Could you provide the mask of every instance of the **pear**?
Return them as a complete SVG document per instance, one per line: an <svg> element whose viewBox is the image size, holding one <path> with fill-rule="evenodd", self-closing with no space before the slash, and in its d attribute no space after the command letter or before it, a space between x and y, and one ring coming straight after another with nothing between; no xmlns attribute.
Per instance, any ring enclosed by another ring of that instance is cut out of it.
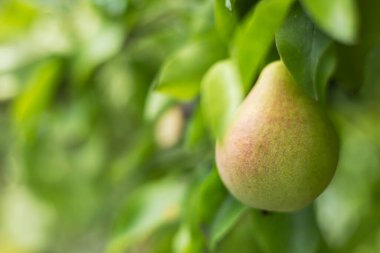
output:
<svg viewBox="0 0 380 253"><path fill-rule="evenodd" d="M339 156L339 142L336 132L327 115L317 102L309 97L295 81L281 60L267 65L263 70L256 84L238 108L235 115L222 138L217 140L216 147L216 161L219 173L224 184L233 195L244 204L252 207L270 211L290 212L303 208L312 202L327 186L334 176Z"/></svg>

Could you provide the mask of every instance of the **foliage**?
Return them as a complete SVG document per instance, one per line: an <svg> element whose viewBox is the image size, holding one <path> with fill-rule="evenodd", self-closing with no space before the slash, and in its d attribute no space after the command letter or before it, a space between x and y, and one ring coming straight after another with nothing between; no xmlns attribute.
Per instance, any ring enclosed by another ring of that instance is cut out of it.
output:
<svg viewBox="0 0 380 253"><path fill-rule="evenodd" d="M0 155L0 253L56 252L237 252L303 252L380 252L380 131L380 63L380 3L376 0L311 1L307 0L176 0L89 0L75 1L5 0L0 3ZM269 213L243 206L226 191L216 171L214 157L214 140L222 135L236 108L251 88L264 65L279 58L283 60L293 76L309 95L320 103L330 115L341 139L340 159L336 175L330 186L311 206L294 213Z"/></svg>

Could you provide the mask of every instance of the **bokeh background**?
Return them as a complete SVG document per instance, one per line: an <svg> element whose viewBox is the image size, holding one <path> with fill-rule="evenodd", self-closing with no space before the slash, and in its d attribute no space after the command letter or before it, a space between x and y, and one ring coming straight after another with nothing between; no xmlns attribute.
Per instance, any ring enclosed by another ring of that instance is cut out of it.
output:
<svg viewBox="0 0 380 253"><path fill-rule="evenodd" d="M232 198L221 183L214 165L214 144L219 120L212 117L230 111L214 97L226 96L211 84L199 93L199 84L203 75L214 62L230 57L232 32L238 29L258 1L112 0L49 1L44 0L2 0L0 4L0 253L81 252L265 252L335 252L380 253L380 96L380 5L374 1L361 1L360 5L351 5L356 1L337 1L332 17L343 15L348 23L337 27L343 35L321 22L322 30L336 47L335 75L331 72L326 107L338 131L341 141L341 155L336 175L328 189L310 206L298 212L289 214L269 213L247 208ZM279 58L272 40L265 48L248 40L239 43L268 53L256 64L258 70L266 63ZM227 61L215 72L225 80L236 81ZM242 101L234 89L227 87L229 109ZM270 12L256 19L265 28L276 15ZM357 25L359 43L350 45L351 33ZM328 16L328 2L320 12ZM204 113L203 108L211 108L211 113Z"/></svg>

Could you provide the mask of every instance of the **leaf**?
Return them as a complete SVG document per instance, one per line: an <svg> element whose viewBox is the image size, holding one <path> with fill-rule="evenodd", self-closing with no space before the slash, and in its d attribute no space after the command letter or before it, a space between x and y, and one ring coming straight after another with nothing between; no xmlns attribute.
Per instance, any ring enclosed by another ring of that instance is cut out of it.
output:
<svg viewBox="0 0 380 253"><path fill-rule="evenodd" d="M322 245L324 245L323 239L321 236L317 223L313 206L309 206L309 207L292 214L292 225L289 227L292 229L291 238L291 244L289 252L292 253L314 253L319 252Z"/></svg>
<svg viewBox="0 0 380 253"><path fill-rule="evenodd" d="M116 224L115 231L115 235L108 246L107 253L125 252L129 248L140 240L147 236L153 231L161 225L169 223L177 218L180 206L185 190L185 185L177 180L169 179L167 178L158 182L146 185L145 185L131 196L128 199L126 203L126 209L122 212Z"/></svg>
<svg viewBox="0 0 380 253"><path fill-rule="evenodd" d="M58 81L60 70L62 65L60 59L51 59L39 64L28 80L25 90L15 99L13 106L13 115L15 122L21 131L26 131L30 135L39 118L38 118L48 106L53 96L59 82Z"/></svg>
<svg viewBox="0 0 380 253"><path fill-rule="evenodd" d="M223 39L228 42L230 40L231 36L234 31L237 21L236 13L233 9L233 2L232 4L230 0L214 0L214 11L215 23L216 29Z"/></svg>
<svg viewBox="0 0 380 253"><path fill-rule="evenodd" d="M111 164L110 169L110 177L113 183L119 183L126 178L135 176L134 173L139 170L144 162L150 157L154 150L153 139L152 133L143 128L137 131L134 131L134 135L136 135L136 139L132 140L128 147L124 150L123 150L121 154L114 158Z"/></svg>
<svg viewBox="0 0 380 253"><path fill-rule="evenodd" d="M292 4L294 0L266 0L258 3L257 5L244 21L241 28L237 31L232 51L233 58L236 61L240 71L245 90L248 91L251 86L251 83L255 77L268 52L271 47L276 32L279 28L287 14L288 10Z"/></svg>
<svg viewBox="0 0 380 253"><path fill-rule="evenodd" d="M233 226L241 216L248 208L247 206L243 205L231 196L228 196L224 201L212 224L211 228L210 239L209 241L211 249L214 249L217 245L223 238Z"/></svg>
<svg viewBox="0 0 380 253"><path fill-rule="evenodd" d="M361 95L368 97L376 98L380 98L380 77L379 73L380 65L379 59L380 55L380 41L369 53L366 60L365 67L365 72L364 83L361 91Z"/></svg>
<svg viewBox="0 0 380 253"><path fill-rule="evenodd" d="M217 246L214 252L223 253L227 253L236 252L236 249L239 249L238 253L243 253L262 252L258 246L255 240L256 234L253 233L253 221L252 216L249 212L245 212L238 220L237 222L224 237Z"/></svg>
<svg viewBox="0 0 380 253"><path fill-rule="evenodd" d="M380 30L378 27L380 12L380 1L374 0L366 0L364 1L358 1L361 19L360 20L359 39L357 44L353 45L337 45L337 53L338 63L336 76L339 84L347 91L351 93L359 92L361 87L365 81L365 66L366 58L372 48L375 47L380 38Z"/></svg>
<svg viewBox="0 0 380 253"><path fill-rule="evenodd" d="M80 51L74 62L73 67L73 72L72 81L75 86L81 89L86 84L93 74L97 67L111 59L114 55L115 56L122 47L123 38L124 32L122 27L117 25L110 25L108 24L103 27L99 28L99 32L90 36L83 41L83 47Z"/></svg>
<svg viewBox="0 0 380 253"><path fill-rule="evenodd" d="M276 44L281 58L297 82L305 91L309 96L317 100L325 99L325 88L328 80L333 72L335 65L334 51L332 51L332 40L327 37L320 32L306 16L298 5L291 12L281 28L276 35Z"/></svg>
<svg viewBox="0 0 380 253"><path fill-rule="evenodd" d="M231 60L224 60L213 65L203 78L201 85L201 100L202 112L204 113L205 119L215 138L223 136L224 131L233 117L235 110L239 105L243 98L243 88L239 74L234 64Z"/></svg>
<svg viewBox="0 0 380 253"><path fill-rule="evenodd" d="M362 99L358 100L340 98L334 101L334 110L339 118L340 131L341 142L339 162L335 177L327 189L317 200L316 210L319 224L324 236L330 245L334 248L340 248L340 252L345 252L357 243L359 244L364 240L363 235L368 235L373 234L373 228L370 226L380 225L378 217L379 191L380 174L378 169L380 162L379 152L380 142L379 127L380 123L378 115L379 113L379 103L375 100L366 100ZM379 74L379 69L377 69L377 74ZM372 216L374 211L376 215Z"/></svg>
<svg viewBox="0 0 380 253"><path fill-rule="evenodd" d="M335 39L341 42L348 44L353 44L357 40L358 26L358 17L357 8L355 0L337 0L333 1L327 0L321 0L317 1L313 0L301 0L302 5L316 24L324 31L329 35Z"/></svg>
<svg viewBox="0 0 380 253"><path fill-rule="evenodd" d="M1 3L0 16L0 23L2 24L0 27L0 41L3 42L14 38L23 33L25 34L27 30L32 26L40 13L39 12L38 8L33 1L21 1L17 0L15 1L4 1Z"/></svg>
<svg viewBox="0 0 380 253"><path fill-rule="evenodd" d="M159 227L152 232L148 237L144 238L144 240L140 241L136 244L134 244L132 248L127 251L130 252L141 252L164 253L172 252L172 248L173 240L179 226L174 222L172 223L164 224Z"/></svg>
<svg viewBox="0 0 380 253"><path fill-rule="evenodd" d="M188 120L185 136L185 142L184 144L187 149L193 151L199 149L199 147L206 144L206 143L209 139L209 134L208 136L206 125L204 121L203 115L201 111L201 107L197 105L197 106L194 110L192 117Z"/></svg>
<svg viewBox="0 0 380 253"><path fill-rule="evenodd" d="M270 212L271 213L264 213L261 211L254 210L256 211L252 211L253 223L252 227L253 233L257 235L255 238L258 244L262 251L267 253L274 252L280 252L285 253L289 252L290 244L291 232L291 218L290 214Z"/></svg>
<svg viewBox="0 0 380 253"><path fill-rule="evenodd" d="M220 178L216 168L214 167L210 173L202 182L197 190L196 199L197 204L193 206L193 210L196 210L197 218L200 225L204 225L212 219L218 211L226 196L227 192ZM211 199L210 196L214 196Z"/></svg>
<svg viewBox="0 0 380 253"><path fill-rule="evenodd" d="M252 227L255 238L262 252L271 253L271 252L294 253L312 253L317 252L321 238L317 226L312 208L310 207L295 213L264 213L261 211L252 211L253 221Z"/></svg>
<svg viewBox="0 0 380 253"><path fill-rule="evenodd" d="M215 167L209 174L201 178L201 182L197 183L190 193L191 198L184 208L184 212L181 230L177 234L175 243L177 251L175 252L200 252L205 246L206 240L210 231L211 221L219 211L221 206L227 195L228 194L221 180Z"/></svg>
<svg viewBox="0 0 380 253"><path fill-rule="evenodd" d="M213 33L194 41L193 41L186 45L169 58L164 64L160 71L155 89L160 92L164 93L180 100L190 100L197 96L199 92L201 79L211 65L216 61L220 59L224 56L225 52L224 48L215 34Z"/></svg>
<svg viewBox="0 0 380 253"><path fill-rule="evenodd" d="M234 7L236 0L225 0L224 2L224 6L230 11L232 11Z"/></svg>
<svg viewBox="0 0 380 253"><path fill-rule="evenodd" d="M170 98L166 95L158 92L152 89L149 92L145 101L144 116L145 120L149 122L154 122L158 117L169 105L173 103L172 99Z"/></svg>
<svg viewBox="0 0 380 253"><path fill-rule="evenodd" d="M379 21L380 9L380 1L374 0L365 0L363 1L358 1L360 21L359 36L359 42L360 46L368 50L370 48L375 45L378 41L380 37Z"/></svg>
<svg viewBox="0 0 380 253"><path fill-rule="evenodd" d="M321 57L320 62L317 67L315 79L315 85L319 100L323 103L326 103L327 91L328 84L330 79L333 75L336 69L337 62L335 48L333 45L327 49Z"/></svg>

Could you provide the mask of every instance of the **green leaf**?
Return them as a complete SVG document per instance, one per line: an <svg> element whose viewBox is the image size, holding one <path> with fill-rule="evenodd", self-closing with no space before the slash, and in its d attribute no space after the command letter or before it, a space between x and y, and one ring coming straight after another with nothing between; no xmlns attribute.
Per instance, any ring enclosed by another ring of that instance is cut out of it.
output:
<svg viewBox="0 0 380 253"><path fill-rule="evenodd" d="M132 246L127 252L140 252L143 248L143 252L160 253L165 253L172 252L173 245L173 240L178 228L178 226L175 222L167 224L163 224L156 229L147 237Z"/></svg>
<svg viewBox="0 0 380 253"><path fill-rule="evenodd" d="M325 99L325 89L328 80L331 76L335 67L335 61L334 52L332 49L332 40L322 34L306 16L298 5L293 9L281 28L276 35L276 44L280 55L285 64L299 85L303 87L306 93L311 97L317 100Z"/></svg>
<svg viewBox="0 0 380 253"><path fill-rule="evenodd" d="M380 65L380 61L378 60L380 56L380 41L369 53L367 57L365 67L365 71L364 84L361 91L361 95L368 97L376 98L380 98L380 77L379 73Z"/></svg>
<svg viewBox="0 0 380 253"><path fill-rule="evenodd" d="M98 66L109 60L118 53L118 52L122 47L124 32L123 28L121 26L115 25L104 24L104 27L99 28L99 32L84 40L83 43L83 47L80 52L77 56L73 65L73 72L72 81L74 85L80 89L87 83Z"/></svg>
<svg viewBox="0 0 380 253"><path fill-rule="evenodd" d="M277 252L288 253L290 246L290 240L292 232L291 229L291 215L284 213L274 213L276 212L264 213L265 212L254 210L256 211L252 211L253 223L252 228L254 231L253 233L257 235L255 238L259 246L263 252L268 253L273 252Z"/></svg>
<svg viewBox="0 0 380 253"><path fill-rule="evenodd" d="M234 225L238 220L241 216L248 208L247 206L243 205L234 198L229 195L225 200L222 205L213 222L211 228L210 239L209 241L211 249L214 249L217 245Z"/></svg>
<svg viewBox="0 0 380 253"><path fill-rule="evenodd" d="M243 88L239 74L234 64L231 60L224 60L213 65L203 78L201 85L201 103L206 122L207 122L215 138L223 136L224 131L233 117L236 109L239 105L243 98Z"/></svg>
<svg viewBox="0 0 380 253"><path fill-rule="evenodd" d="M232 11L234 7L236 0L225 0L224 2L224 6L230 11Z"/></svg>
<svg viewBox="0 0 380 253"><path fill-rule="evenodd" d="M4 1L1 3L0 14L0 23L2 24L0 27L0 41L2 42L7 40L12 39L23 33L25 34L29 28L33 25L38 16L39 12L38 8L33 1L23 1L18 0L14 1Z"/></svg>
<svg viewBox="0 0 380 253"><path fill-rule="evenodd" d="M220 178L216 168L214 167L210 173L202 182L197 189L196 200L197 204L192 207L196 211L197 221L200 225L204 225L210 221L214 217L216 212L218 212L219 208L226 196L227 192ZM211 199L210 196L214 196Z"/></svg>
<svg viewBox="0 0 380 253"><path fill-rule="evenodd" d="M258 252L262 253L255 240L256 234L253 233L253 221L252 216L249 212L245 212L238 220L237 222L220 242L216 248L213 252L223 253L227 253L236 252L236 249L239 249L239 253L247 253Z"/></svg>
<svg viewBox="0 0 380 253"><path fill-rule="evenodd" d="M160 71L157 82L156 90L169 95L180 100L190 100L199 94L201 79L211 65L216 61L222 58L225 54L225 49L222 44L214 33L209 33L211 34L191 42L183 47L173 55L167 59Z"/></svg>
<svg viewBox="0 0 380 253"><path fill-rule="evenodd" d="M378 116L379 112L379 103L377 99L369 100L359 99L361 100L348 99L340 97L334 101L334 111L338 121L339 119L341 145L339 162L335 177L327 189L317 200L317 212L318 222L324 236L331 247L340 249L339 252L347 252L356 244L361 244L366 237L374 233L373 226L380 226L380 221L378 218L380 175L378 170L380 162L379 152L380 142L380 135L379 130L380 121ZM379 76L379 69L375 70ZM376 215L372 216L374 210Z"/></svg>
<svg viewBox="0 0 380 253"><path fill-rule="evenodd" d="M317 252L321 239L316 223L312 208L307 208L295 213L264 213L261 211L252 211L253 221L252 227L255 238L262 252L269 253L273 252L292 253L312 253Z"/></svg>
<svg viewBox="0 0 380 253"><path fill-rule="evenodd" d="M292 253L313 253L320 252L321 247L325 244L322 237L318 227L313 206L310 206L293 214L292 215L292 225L289 226L292 230L291 235L291 244L289 252Z"/></svg>
<svg viewBox="0 0 380 253"><path fill-rule="evenodd" d="M218 212L228 193L221 181L215 166L210 173L204 177L200 178L200 182L194 185L194 189L189 192L191 197L184 208L184 212L182 226L176 237L177 237L176 242L177 252L200 252L202 248L205 248L206 240L210 231L211 222Z"/></svg>
<svg viewBox="0 0 380 253"><path fill-rule="evenodd" d="M233 58L237 62L242 78L243 83L246 91L248 91L251 86L252 82L271 47L275 34L279 28L287 14L288 10L292 4L294 0L266 0L258 3L257 5L245 20L241 28L237 32L235 36L235 40L232 51Z"/></svg>
<svg viewBox="0 0 380 253"><path fill-rule="evenodd" d="M201 106L197 106L194 110L192 117L188 120L185 136L185 144L184 142L185 147L189 150L196 150L210 139L208 134L207 131L206 125L204 121L203 115L201 111Z"/></svg>
<svg viewBox="0 0 380 253"><path fill-rule="evenodd" d="M119 219L117 221L115 229L115 235L108 246L107 252L111 253L124 252L140 240L150 235L150 233L160 226L171 222L177 218L179 211L181 202L186 188L182 181L175 180L166 178L158 182L142 186L142 188L137 191L127 199L125 210L121 212Z"/></svg>
<svg viewBox="0 0 380 253"><path fill-rule="evenodd" d="M363 48L368 49L375 45L378 41L380 37L379 21L380 11L380 1L374 0L366 0L362 1L358 1L360 21L359 36L359 43Z"/></svg>
<svg viewBox="0 0 380 253"><path fill-rule="evenodd" d="M215 25L218 32L223 38L227 43L230 39L232 34L233 34L237 21L236 12L232 10L233 8L233 4L235 4L230 2L232 1L226 0L228 1L222 0L214 0L214 7Z"/></svg>
<svg viewBox="0 0 380 253"><path fill-rule="evenodd" d="M39 118L51 101L58 84L59 84L58 80L62 64L60 59L55 59L45 61L36 67L29 79L24 91L15 99L13 106L13 116L16 124L22 132L26 131L28 135L31 134Z"/></svg>
<svg viewBox="0 0 380 253"><path fill-rule="evenodd" d="M318 96L318 98L322 103L326 103L327 92L327 88L329 83L329 81L332 77L336 69L337 61L335 47L332 45L325 51L321 57L319 64L318 64L315 76L315 80L314 80Z"/></svg>
<svg viewBox="0 0 380 253"><path fill-rule="evenodd" d="M353 93L358 92L365 81L365 66L366 58L372 48L375 47L380 38L380 30L378 27L380 12L380 1L374 0L366 0L364 1L358 1L360 13L360 24L358 44L352 45L338 45L337 47L338 63L336 76L339 84L347 91Z"/></svg>
<svg viewBox="0 0 380 253"><path fill-rule="evenodd" d="M121 154L115 157L111 163L109 172L111 181L112 180L114 184L120 182L126 178L135 176L134 173L140 169L142 165L154 151L154 146L153 144L154 140L151 132L147 130L143 128L134 132L134 135L137 137L129 142L131 142L127 148L121 152Z"/></svg>
<svg viewBox="0 0 380 253"><path fill-rule="evenodd" d="M147 122L152 122L157 119L160 114L171 104L173 103L172 99L166 95L158 92L152 89L149 92L145 101L144 116L145 120L149 121Z"/></svg>
<svg viewBox="0 0 380 253"><path fill-rule="evenodd" d="M357 8L355 0L336 0L332 1L328 0L321 0L317 1L313 0L301 0L302 4L313 20L320 28L332 37L337 40L344 43L350 44L354 43L357 39L358 27L358 17Z"/></svg>

